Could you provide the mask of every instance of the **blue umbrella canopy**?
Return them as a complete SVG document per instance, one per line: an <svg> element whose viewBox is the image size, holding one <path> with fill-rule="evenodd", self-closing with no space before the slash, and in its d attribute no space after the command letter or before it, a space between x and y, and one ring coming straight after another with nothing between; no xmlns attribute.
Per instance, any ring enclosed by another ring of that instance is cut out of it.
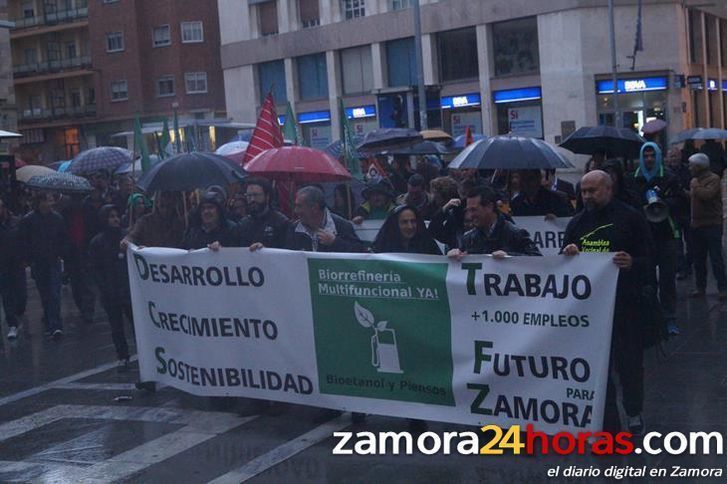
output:
<svg viewBox="0 0 727 484"><path fill-rule="evenodd" d="M183 153L161 161L152 166L138 181L138 186L146 192L163 191L186 191L205 188L211 185L223 186L237 182L247 174L239 165L225 157L211 153L193 152L191 153Z"/></svg>
<svg viewBox="0 0 727 484"><path fill-rule="evenodd" d="M639 156L641 146L647 141L630 129L621 128L617 128L610 126L595 126L593 127L583 127L578 129L565 139L559 146L569 150L574 153L592 155L598 152L604 152L611 156L618 156L635 158Z"/></svg>
<svg viewBox="0 0 727 484"><path fill-rule="evenodd" d="M682 143L688 140L720 140L727 139L727 130L715 128L693 128L681 132L671 140L670 144L677 144Z"/></svg>
<svg viewBox="0 0 727 484"><path fill-rule="evenodd" d="M367 133L361 143L356 147L360 151L370 153L376 153L401 148L406 148L412 145L423 141L422 135L416 130L408 128L383 128Z"/></svg>
<svg viewBox="0 0 727 484"><path fill-rule="evenodd" d="M326 147L323 151L327 153L336 159L340 159L342 155L343 145L342 141L340 139L333 142ZM354 136L353 141L354 147L361 143L362 139L361 137ZM357 151L359 150L354 150L355 154L360 160L366 157Z"/></svg>
<svg viewBox="0 0 727 484"><path fill-rule="evenodd" d="M505 135L477 141L467 147L449 164L449 168L456 169L497 169L514 170L537 169L557 169L574 167L571 163L551 145L540 139Z"/></svg>
<svg viewBox="0 0 727 484"><path fill-rule="evenodd" d="M57 172L49 174L32 176L26 183L26 187L43 190L57 191L67 193L85 193L89 192L93 189L87 179L67 173L62 173Z"/></svg>
<svg viewBox="0 0 727 484"><path fill-rule="evenodd" d="M117 169L123 164L132 162L133 158L133 154L128 150L117 147L97 147L80 153L74 158L70 166L70 172L77 175L103 170L113 173Z"/></svg>

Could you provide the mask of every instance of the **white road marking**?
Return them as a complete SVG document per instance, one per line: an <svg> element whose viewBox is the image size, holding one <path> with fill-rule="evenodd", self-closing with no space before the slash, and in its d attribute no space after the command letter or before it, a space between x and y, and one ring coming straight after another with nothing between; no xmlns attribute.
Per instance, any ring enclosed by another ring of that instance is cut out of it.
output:
<svg viewBox="0 0 727 484"><path fill-rule="evenodd" d="M246 481L277 465L316 444L331 437L334 432L339 431L351 425L350 414L346 413L317 427L310 431L252 460L241 467L213 480L209 484L238 484Z"/></svg>
<svg viewBox="0 0 727 484"><path fill-rule="evenodd" d="M103 419L121 421L135 420L144 422L183 425L183 427L104 461L82 468L67 465L46 467L46 472L37 479L44 482L106 482L123 479L152 465L165 460L232 429L245 424L259 417L257 416L241 417L228 413L195 411L179 409L147 407L96 406L74 405L59 405L4 424L0 425L0 442L4 441L56 421L67 418ZM36 469L37 464L19 463L14 469L18 471ZM41 453L33 457L52 460Z"/></svg>
<svg viewBox="0 0 727 484"><path fill-rule="evenodd" d="M53 385L51 389L78 390L95 390L118 391L136 391L135 384L129 383L67 383L65 384ZM157 385L157 391L167 386L159 383Z"/></svg>
<svg viewBox="0 0 727 484"><path fill-rule="evenodd" d="M0 398L0 406L3 406L13 402L39 394L51 389L55 386L67 384L115 368L117 364L115 361L110 363L104 364L92 369L87 370L35 387L7 396ZM137 357L136 355L130 358L131 361L136 361Z"/></svg>

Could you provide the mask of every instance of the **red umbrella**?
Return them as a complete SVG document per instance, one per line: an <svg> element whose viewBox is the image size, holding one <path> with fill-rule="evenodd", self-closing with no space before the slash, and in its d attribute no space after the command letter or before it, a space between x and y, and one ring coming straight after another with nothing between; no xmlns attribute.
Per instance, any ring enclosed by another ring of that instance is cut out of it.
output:
<svg viewBox="0 0 727 484"><path fill-rule="evenodd" d="M337 160L326 153L312 148L297 146L285 146L267 150L261 153L251 160L244 168L248 173L266 177L273 180L299 183L345 181L352 179L348 170Z"/></svg>

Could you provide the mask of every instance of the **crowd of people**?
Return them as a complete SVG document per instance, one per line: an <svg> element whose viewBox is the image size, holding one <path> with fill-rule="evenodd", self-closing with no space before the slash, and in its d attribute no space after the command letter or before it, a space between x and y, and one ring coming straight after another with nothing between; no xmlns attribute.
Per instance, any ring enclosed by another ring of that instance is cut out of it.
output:
<svg viewBox="0 0 727 484"><path fill-rule="evenodd" d="M125 248L131 243L139 246L218 250L223 247L275 248L321 252L413 253L446 256L458 261L470 254L489 254L495 257L541 255L527 231L516 225L521 216L570 217L561 253L568 257L584 252L614 252L613 262L620 268L612 345L612 364L619 375L628 427L634 432L643 432L643 350L668 334L678 335L676 281L695 273L692 297L705 297L708 257L721 299L727 299L727 281L722 254L722 213L721 178L725 157L720 145L705 144L700 153L691 145L669 150L664 158L657 143L645 143L637 164L607 157L605 153L594 154L581 181L575 185L560 178L554 170L498 171L450 170L421 159L412 167L408 158L391 160L388 176L369 181L357 207L347 185L336 186L329 205L324 188L314 184L298 188L289 218L281 210L275 186L265 179L250 177L231 187L212 186L194 193L158 192L151 197L137 190L130 176L114 177L103 171L86 174L94 190L86 196L62 195L41 191L33 194L23 213L11 213L7 200L0 200L0 289L9 339L17 339L27 300L26 265L30 270L43 307L43 325L49 338L62 339L61 286L68 283L83 325L92 323L97 300L106 313L122 372L129 367L129 346L125 320L132 321ZM614 383L609 379L605 428L617 431L620 427ZM381 220L381 229L371 244L358 238L356 227L366 220Z"/></svg>

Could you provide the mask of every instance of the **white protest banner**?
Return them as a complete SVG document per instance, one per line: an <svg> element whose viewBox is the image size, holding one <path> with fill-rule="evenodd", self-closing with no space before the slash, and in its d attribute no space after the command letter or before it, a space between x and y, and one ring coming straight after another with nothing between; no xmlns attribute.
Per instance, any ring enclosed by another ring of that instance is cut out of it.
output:
<svg viewBox="0 0 727 484"><path fill-rule="evenodd" d="M547 220L542 216L529 216L527 217L514 217L513 220L516 225L528 231L532 240L539 249L542 255L558 255L560 251L566 228L571 218L569 217L562 217L551 220Z"/></svg>
<svg viewBox="0 0 727 484"><path fill-rule="evenodd" d="M157 381L196 395L251 397L352 411L473 425L494 424L502 426L534 424L535 429L544 432L600 430L602 424L617 273L609 254L583 254L573 257L514 257L499 261L487 256L469 256L458 263L443 257L408 255L323 254L264 249L253 253L246 249L224 249L219 252L132 248L129 253L130 280L142 381Z"/></svg>

